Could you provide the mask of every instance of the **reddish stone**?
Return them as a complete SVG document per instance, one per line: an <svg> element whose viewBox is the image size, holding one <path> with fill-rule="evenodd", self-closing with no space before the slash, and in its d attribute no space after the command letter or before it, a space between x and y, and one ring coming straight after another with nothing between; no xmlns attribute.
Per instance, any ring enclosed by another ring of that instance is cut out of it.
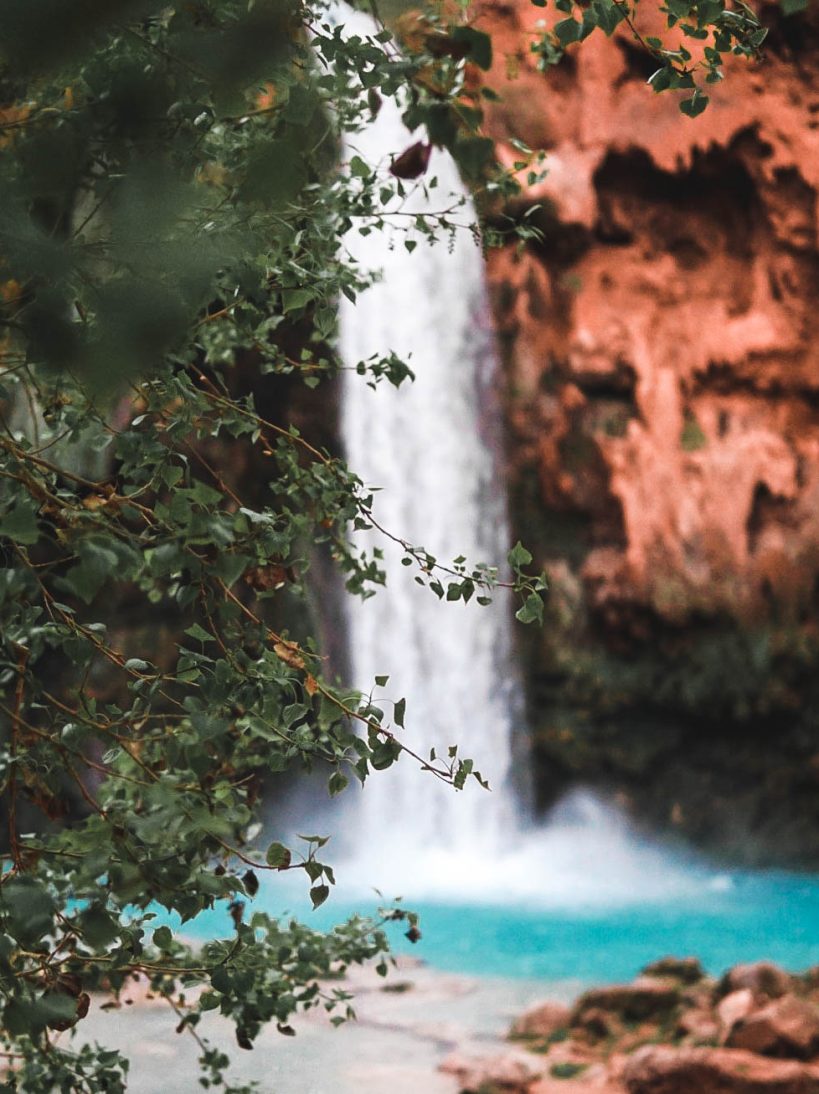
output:
<svg viewBox="0 0 819 1094"><path fill-rule="evenodd" d="M670 956L662 958L651 963L643 969L642 975L667 979L677 980L684 984L693 984L703 979L705 974L700 962L696 957L689 957L679 958Z"/></svg>
<svg viewBox="0 0 819 1094"><path fill-rule="evenodd" d="M590 990L583 994L575 1005L572 1017L572 1025L582 1024L585 1014L593 1010L615 1015L626 1021L638 1021L666 1014L680 1002L679 983L642 975L631 984L607 986Z"/></svg>
<svg viewBox="0 0 819 1094"><path fill-rule="evenodd" d="M541 1004L529 1010L515 1020L510 1031L511 1036L520 1037L527 1037L548 1038L553 1034L568 1027L572 1010L564 1004L549 1001Z"/></svg>
<svg viewBox="0 0 819 1094"><path fill-rule="evenodd" d="M718 1024L710 1010L696 1008L684 1011L679 1020L677 1027L678 1034L685 1038L687 1042L696 1045L714 1044L718 1039L720 1030Z"/></svg>
<svg viewBox="0 0 819 1094"><path fill-rule="evenodd" d="M456 1052L447 1057L438 1069L457 1078L461 1094L483 1094L488 1088L499 1094L528 1094L532 1084L546 1069L538 1058L530 1054L517 1051L508 1051L490 1056L478 1057L467 1056Z"/></svg>
<svg viewBox="0 0 819 1094"><path fill-rule="evenodd" d="M807 1060L819 1055L819 1010L809 1002L787 994L735 1023L726 1038L726 1045L770 1056Z"/></svg>
<svg viewBox="0 0 819 1094"><path fill-rule="evenodd" d="M737 965L727 971L719 985L719 993L723 995L743 989L750 989L755 999L767 998L772 999L779 998L792 990L794 978L774 963L766 961Z"/></svg>
<svg viewBox="0 0 819 1094"><path fill-rule="evenodd" d="M562 1079L552 1078L542 1079L533 1084L529 1089L528 1094L625 1094L625 1088L612 1079L587 1079L582 1076L575 1079Z"/></svg>
<svg viewBox="0 0 819 1094"><path fill-rule="evenodd" d="M720 1027L720 1038L723 1043L735 1025L750 1014L754 1008L754 994L748 987L728 993L717 1005L716 1011Z"/></svg>
<svg viewBox="0 0 819 1094"><path fill-rule="evenodd" d="M771 1060L746 1051L723 1048L674 1048L666 1046L648 1046L634 1053L625 1068L623 1078L629 1094L819 1094L819 1068L790 1061Z"/></svg>

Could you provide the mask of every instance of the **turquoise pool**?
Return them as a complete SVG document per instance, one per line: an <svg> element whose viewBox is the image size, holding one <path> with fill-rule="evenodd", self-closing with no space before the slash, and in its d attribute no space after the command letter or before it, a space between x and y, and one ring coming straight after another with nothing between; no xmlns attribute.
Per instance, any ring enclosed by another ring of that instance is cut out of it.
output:
<svg viewBox="0 0 819 1094"><path fill-rule="evenodd" d="M404 903L421 914L422 941L412 946L398 926L390 929L396 951L414 954L436 968L469 974L545 980L614 981L633 976L646 963L664 954L697 955L708 970L716 974L736 962L768 958L794 971L819 963L819 878L783 872L731 873L703 882L702 888L664 898L621 900L614 906L587 903L539 906L535 901L520 906L494 902L466 903L408 899ZM371 913L378 907L378 897L333 895L324 907L312 912L302 890L294 888L286 895L274 884L265 885L253 905L272 913L295 915L316 928L328 927L354 912ZM182 928L185 934L202 937L231 932L228 913L221 909L204 914Z"/></svg>

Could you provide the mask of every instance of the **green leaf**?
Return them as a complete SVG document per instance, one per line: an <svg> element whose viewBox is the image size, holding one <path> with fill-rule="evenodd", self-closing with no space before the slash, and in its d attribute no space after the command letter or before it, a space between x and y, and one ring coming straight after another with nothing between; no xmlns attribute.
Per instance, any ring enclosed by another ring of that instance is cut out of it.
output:
<svg viewBox="0 0 819 1094"><path fill-rule="evenodd" d="M37 520L37 508L33 500L29 498L19 498L14 506L2 519L0 526L0 535L4 536L19 544L28 546L36 543L39 537L39 532Z"/></svg>
<svg viewBox="0 0 819 1094"><path fill-rule="evenodd" d="M148 672L152 666L146 661L139 658L130 658L124 662L124 668L129 671L144 673Z"/></svg>
<svg viewBox="0 0 819 1094"><path fill-rule="evenodd" d="M169 950L173 942L173 938L172 933L167 926L163 926L156 929L153 933L153 942L155 946L161 950L165 951Z"/></svg>
<svg viewBox="0 0 819 1094"><path fill-rule="evenodd" d="M489 70L492 65L492 43L489 35L472 27L463 26L455 28L452 32L452 38L465 43L468 47L467 58L484 70Z"/></svg>
<svg viewBox="0 0 819 1094"><path fill-rule="evenodd" d="M35 942L52 929L55 904L50 894L39 880L28 876L13 877L0 886L0 913L6 918L5 931L25 945Z"/></svg>
<svg viewBox="0 0 819 1094"><path fill-rule="evenodd" d="M478 180L494 160L495 153L494 142L488 138L479 136L459 138L452 151L459 166L467 178Z"/></svg>
<svg viewBox="0 0 819 1094"><path fill-rule="evenodd" d="M553 31L561 45L564 46L580 41L583 34L583 25L572 18L568 18L560 21L554 25Z"/></svg>
<svg viewBox="0 0 819 1094"><path fill-rule="evenodd" d="M81 542L77 550L81 562L69 569L64 578L59 580L60 586L74 593L87 604L91 603L109 579L123 576L119 553L115 548L115 541L107 537L90 537Z"/></svg>
<svg viewBox="0 0 819 1094"><path fill-rule="evenodd" d="M280 869L288 867L291 861L291 852L287 847L278 842L272 842L268 848L265 856L267 864L272 867Z"/></svg>
<svg viewBox="0 0 819 1094"><path fill-rule="evenodd" d="M216 561L215 571L225 582L228 587L232 586L251 564L253 560L244 555L228 552L223 552Z"/></svg>
<svg viewBox="0 0 819 1094"><path fill-rule="evenodd" d="M395 724L404 729L404 722L406 707L406 698L402 698L394 704L394 714L393 716Z"/></svg>
<svg viewBox="0 0 819 1094"><path fill-rule="evenodd" d="M78 926L83 937L93 948L104 948L110 944L119 937L120 927L116 919L101 907L96 905L89 908L79 916Z"/></svg>
<svg viewBox="0 0 819 1094"><path fill-rule="evenodd" d="M655 72L648 78L648 82L654 91L658 93L669 88L672 82L673 72L672 68L667 65L662 67Z"/></svg>
<svg viewBox="0 0 819 1094"><path fill-rule="evenodd" d="M303 308L310 304L314 299L314 294L312 290L300 288L293 289L284 289L282 292L282 300L283 312L286 314Z"/></svg>
<svg viewBox="0 0 819 1094"><path fill-rule="evenodd" d="M331 776L328 782L328 788L331 796L335 796L347 787L349 780L345 775L336 770Z"/></svg>
<svg viewBox="0 0 819 1094"><path fill-rule="evenodd" d="M508 554L507 558L510 566L516 571L518 571L532 563L533 557L529 551L518 541Z"/></svg>
<svg viewBox="0 0 819 1094"><path fill-rule="evenodd" d="M541 624L543 620L543 602L540 596L536 593L530 593L522 606L516 613L516 618L522 623L527 624L536 622Z"/></svg>
<svg viewBox="0 0 819 1094"><path fill-rule="evenodd" d="M324 884L319 884L310 889L310 896L314 909L316 909L326 901L329 895L330 890L328 885Z"/></svg>
<svg viewBox="0 0 819 1094"><path fill-rule="evenodd" d="M682 100L679 104L680 111L684 114L692 118L696 117L702 113L707 107L710 101L709 97L697 91L694 95L689 98Z"/></svg>
<svg viewBox="0 0 819 1094"><path fill-rule="evenodd" d="M354 155L350 161L349 167L350 173L353 177L365 179L369 177L372 173L371 169L367 163L358 155Z"/></svg>

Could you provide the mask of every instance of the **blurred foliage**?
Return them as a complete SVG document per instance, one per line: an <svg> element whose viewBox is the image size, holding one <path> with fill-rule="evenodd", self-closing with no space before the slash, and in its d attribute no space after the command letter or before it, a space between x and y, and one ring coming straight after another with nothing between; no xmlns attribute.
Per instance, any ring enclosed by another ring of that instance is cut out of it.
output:
<svg viewBox="0 0 819 1094"><path fill-rule="evenodd" d="M500 583L514 587L522 623L542 619L544 581L526 576L532 556L518 544L508 556L508 583L494 566L461 558L442 562L373 521L370 491L336 456L305 438L281 406L265 416L255 398L259 378L316 385L342 368L331 349L338 297L354 298L377 271L359 270L345 254L344 235L397 223L409 190L435 187L427 172L431 144L451 150L482 208L525 241L534 230L502 215L518 183L498 169L482 126L482 103L495 96L480 74L492 65L492 42L468 17L426 13L403 27L401 50L376 18L369 36L344 35L343 16L290 0L5 0L0 36L0 623L0 764L6 829L0 892L0 1008L9 1069L4 1090L124 1090L127 1063L114 1052L55 1043L86 1016L89 990L118 992L142 974L200 1044L204 1085L229 1086L225 1060L196 1030L203 1012L217 1009L234 1020L239 1047L250 1048L262 1024L274 1020L285 1035L294 1011L319 1005L346 1017L348 998L332 977L347 966L385 953L385 923L400 920L419 938L414 916L398 907L323 934L244 910L263 873L302 870L315 906L326 900L335 877L321 858L322 835L260 846L259 800L266 773L320 765L332 795L405 757L457 789L478 772L450 746L445 760L414 756L401 741L406 700L356 693L329 679L315 641L296 642L275 620L280 596L304 597L313 548L330 551L352 592L368 597L384 580L379 551L360 552L351 533L373 527L402 546L406 562L439 599L487 603ZM354 134L395 95L414 140L383 163L337 162L342 134ZM157 904L189 919L218 901L229 902L235 933L194 952L154 918ZM440 212L408 218L406 248L458 230L463 201L442 195ZM693 24L748 53L753 43L712 0L686 6ZM401 384L411 371L385 347L385 356L353 365L365 382ZM596 0L583 11L582 38L590 11L608 34L625 5ZM249 466L259 482L252 498L242 495L237 466ZM537 158L522 146L515 171L537 179ZM750 27L753 15L741 5L740 26ZM185 997L188 985L205 985L204 994ZM669 21L685 14L676 0Z"/></svg>
<svg viewBox="0 0 819 1094"><path fill-rule="evenodd" d="M559 16L532 45L544 70L559 63L568 48L583 41L598 29L610 38L619 28L625 31L657 66L647 81L655 93L671 90L681 92L679 111L692 118L702 113L710 102L704 88L724 80L724 59L731 55L752 59L757 57L767 35L754 9L742 0L732 3L721 0L668 0L657 5L619 0L553 0ZM649 7L664 14L667 32L662 38L642 31L641 14ZM781 6L786 15L805 10L809 0L781 0ZM549 8L548 0L531 0L536 7Z"/></svg>

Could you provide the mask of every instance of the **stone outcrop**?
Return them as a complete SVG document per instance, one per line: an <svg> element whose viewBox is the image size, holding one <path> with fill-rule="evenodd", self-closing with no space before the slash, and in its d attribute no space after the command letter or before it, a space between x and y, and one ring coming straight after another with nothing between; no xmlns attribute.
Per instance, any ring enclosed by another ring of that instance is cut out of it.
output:
<svg viewBox="0 0 819 1094"><path fill-rule="evenodd" d="M583 1025L586 1017L590 1011L614 1015L626 1022L637 1021L665 1016L680 1003L679 985L673 981L668 981L650 976L641 976L631 984L607 986L590 990L580 997L571 1016L572 1024Z"/></svg>
<svg viewBox="0 0 819 1094"><path fill-rule="evenodd" d="M643 977L657 977L688 985L697 983L703 979L705 974L700 961L693 957L680 958L666 957L657 960L647 965L643 971Z"/></svg>
<svg viewBox="0 0 819 1094"><path fill-rule="evenodd" d="M680 115L673 95L652 95L644 85L653 65L625 32L610 40L594 35L544 74L529 46L548 12L523 0L484 0L482 18L493 34L496 62L489 81L503 94L488 122L502 160L514 162L513 137L547 150L546 181L526 188L518 208L532 207L544 239L521 252L510 247L489 257L495 311L505 364L510 466L517 529L551 576L550 616L540 645L530 647L530 685L543 805L575 779L606 785L646 820L745 860L819 862L819 684L819 275L819 10L785 18L774 4L761 6L770 30L763 63L734 62L704 115L693 121Z"/></svg>
<svg viewBox="0 0 819 1094"><path fill-rule="evenodd" d="M540 1031L531 1019L537 1008L513 1025L511 1035L519 1044L508 1053L485 1058L451 1057L444 1067L462 1082L462 1091L506 1091L515 1094L646 1094L819 1094L819 977L814 970L794 977L768 962L735 967L718 982L704 975L694 959L666 958L648 967L632 984L592 988L577 1000L562 1028L548 1021ZM558 1004L544 1003L543 1015L551 1015Z"/></svg>
<svg viewBox="0 0 819 1094"><path fill-rule="evenodd" d="M623 1080L629 1094L698 1094L819 1094L819 1067L808 1068L789 1061L769 1061L742 1050L698 1048L675 1049L664 1046L647 1046L634 1054L624 1069Z"/></svg>
<svg viewBox="0 0 819 1094"><path fill-rule="evenodd" d="M501 1094L529 1094L533 1083L543 1073L536 1057L518 1052L508 1052L481 1057L468 1057L456 1052L446 1058L441 1065L440 1070L458 1079L460 1094L484 1094L488 1090Z"/></svg>
<svg viewBox="0 0 819 1094"><path fill-rule="evenodd" d="M725 1042L728 1047L747 1050L768 1056L801 1059L811 1059L819 1055L819 1012L816 1007L803 1000L790 996L785 996L737 1021L730 1030Z"/></svg>
<svg viewBox="0 0 819 1094"><path fill-rule="evenodd" d="M509 1034L514 1037L531 1037L548 1038L568 1028L571 1016L571 1008L561 1003L548 1001L526 1012L515 1020Z"/></svg>
<svg viewBox="0 0 819 1094"><path fill-rule="evenodd" d="M793 978L787 973L772 962L760 961L736 965L725 973L719 985L719 993L724 994L740 991L744 989L749 990L756 999L777 999L789 992L793 986Z"/></svg>

